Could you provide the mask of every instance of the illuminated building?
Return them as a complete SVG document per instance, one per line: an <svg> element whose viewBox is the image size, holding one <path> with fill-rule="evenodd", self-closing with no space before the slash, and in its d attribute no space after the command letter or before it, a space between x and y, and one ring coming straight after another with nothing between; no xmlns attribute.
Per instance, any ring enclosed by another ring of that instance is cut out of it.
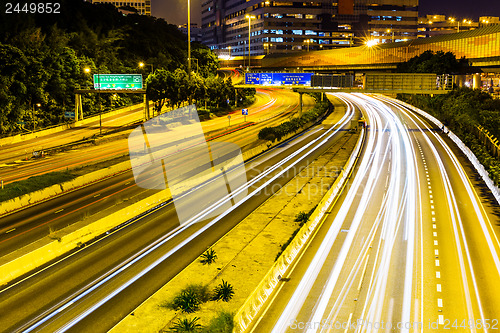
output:
<svg viewBox="0 0 500 333"><path fill-rule="evenodd" d="M118 8L122 7L126 7L128 6L136 9L139 14L150 16L151 14L151 0L115 0L117 1L109 0L91 0L89 1L95 4L98 3L108 3L113 5Z"/></svg>
<svg viewBox="0 0 500 333"><path fill-rule="evenodd" d="M249 16L255 16L250 21L250 37L251 55L258 55L296 51L309 51L359 45L370 39L378 39L380 43L412 39L417 38L418 10L418 0L375 0L375 2L364 0L320 0L300 2L288 1L226 0L202 0L202 18L203 42L214 50L231 48L232 56L248 56Z"/></svg>

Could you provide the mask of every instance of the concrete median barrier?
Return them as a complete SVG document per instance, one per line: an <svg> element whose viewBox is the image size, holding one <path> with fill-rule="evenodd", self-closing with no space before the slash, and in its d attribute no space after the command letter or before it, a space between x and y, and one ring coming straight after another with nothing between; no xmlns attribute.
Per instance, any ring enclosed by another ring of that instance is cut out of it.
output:
<svg viewBox="0 0 500 333"><path fill-rule="evenodd" d="M236 314L234 318L235 327L233 332L238 333L245 332L249 325L274 291L281 279L285 274L311 236L324 219L324 217L332 204L340 194L342 189L348 180L359 157L364 139L365 131L363 128L362 131L352 155L346 163L338 177L311 215L307 223L304 224L288 246L279 257L263 279L250 295Z"/></svg>
<svg viewBox="0 0 500 333"><path fill-rule="evenodd" d="M0 285L5 284L57 258L87 242L122 224L138 215L143 213L163 202L170 200L170 194L169 190L163 190L149 197L94 222L87 224L84 222L79 222L54 233L40 240L1 258L0 259Z"/></svg>

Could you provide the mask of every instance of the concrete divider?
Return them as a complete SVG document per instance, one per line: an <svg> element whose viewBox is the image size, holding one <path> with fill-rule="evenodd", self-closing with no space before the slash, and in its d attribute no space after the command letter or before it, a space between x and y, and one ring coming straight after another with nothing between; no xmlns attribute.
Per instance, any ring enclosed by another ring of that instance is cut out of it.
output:
<svg viewBox="0 0 500 333"><path fill-rule="evenodd" d="M85 125L91 122L99 120L99 115L87 118L80 121L59 125L51 128L44 129L31 133L24 134L20 134L3 138L0 139L0 147L10 144L14 144L20 142L45 136L63 131L72 128ZM124 107L114 111L107 112L102 114L102 120L110 117L124 112L128 109L138 107L144 103L140 103L135 105Z"/></svg>
<svg viewBox="0 0 500 333"><path fill-rule="evenodd" d="M87 242L117 226L154 207L161 203L170 199L170 194L168 190L163 190L149 197L94 222L86 225L77 225L68 227L50 235L46 238L29 245L26 247L33 247L40 246L24 254L10 260L6 260L0 267L0 285L5 284L12 280L21 276L74 249L80 245ZM15 257L16 253L14 253L5 257ZM69 232L67 229L76 229Z"/></svg>
<svg viewBox="0 0 500 333"><path fill-rule="evenodd" d="M326 213L332 204L337 198L352 172L354 166L360 155L362 145L364 141L365 130L363 128L355 148L352 154L334 183L313 212L308 222L304 224L288 246L279 257L260 283L250 295L234 317L235 327L233 331L237 333L245 332L251 322L259 312L280 281L280 277L284 276L288 269L316 229L322 222Z"/></svg>
<svg viewBox="0 0 500 333"><path fill-rule="evenodd" d="M104 169L95 171L85 175L78 177L73 180L60 184L56 184L41 190L34 192L0 203L0 216L13 212L22 208L54 198L54 197L96 182L122 172L129 170L131 168L129 160L124 162L119 163Z"/></svg>
<svg viewBox="0 0 500 333"><path fill-rule="evenodd" d="M488 187L492 193L499 204L500 204L500 188L495 185L493 180L489 177L489 173L479 161L473 152L450 130L447 135L467 157ZM427 119L435 125L442 129L443 124L436 118L424 111L404 102L390 97L384 96L384 97L400 104L402 104L416 113Z"/></svg>

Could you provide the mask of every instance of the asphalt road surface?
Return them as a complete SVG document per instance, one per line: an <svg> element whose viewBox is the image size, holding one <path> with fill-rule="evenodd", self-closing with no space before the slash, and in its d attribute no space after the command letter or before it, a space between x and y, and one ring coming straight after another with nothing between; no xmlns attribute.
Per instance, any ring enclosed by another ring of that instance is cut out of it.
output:
<svg viewBox="0 0 500 333"><path fill-rule="evenodd" d="M430 125L399 104L381 97L374 98L356 94L344 96L362 109L369 126L363 154L352 179L313 240L299 256L299 260L285 277L290 280L281 283L248 332L494 332L500 329L500 271L499 208L463 157L440 130Z"/></svg>

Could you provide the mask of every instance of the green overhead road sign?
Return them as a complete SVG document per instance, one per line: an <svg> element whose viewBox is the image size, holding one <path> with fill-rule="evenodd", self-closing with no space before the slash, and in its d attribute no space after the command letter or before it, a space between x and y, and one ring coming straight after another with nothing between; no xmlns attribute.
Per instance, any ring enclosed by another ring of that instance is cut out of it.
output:
<svg viewBox="0 0 500 333"><path fill-rule="evenodd" d="M143 85L142 74L94 74L94 89L102 90L115 89L142 89Z"/></svg>

